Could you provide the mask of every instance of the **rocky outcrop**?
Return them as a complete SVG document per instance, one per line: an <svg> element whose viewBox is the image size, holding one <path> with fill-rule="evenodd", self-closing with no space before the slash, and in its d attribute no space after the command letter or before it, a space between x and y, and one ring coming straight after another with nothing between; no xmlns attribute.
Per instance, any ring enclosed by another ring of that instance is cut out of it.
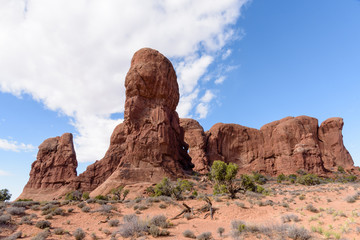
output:
<svg viewBox="0 0 360 240"><path fill-rule="evenodd" d="M189 145L189 154L192 160L191 160L195 167L193 170L200 173L204 173L208 172L210 166L208 160L206 153L206 136L202 127L196 120L187 118L181 118L180 121L180 125L183 129L185 133L184 138L185 142Z"/></svg>
<svg viewBox="0 0 360 240"><path fill-rule="evenodd" d="M106 193L113 188L123 184L142 182L159 182L165 175L171 178L184 177L184 171L191 171L193 165L187 151L188 146L184 141L184 133L179 124L179 118L175 110L179 100L179 93L176 75L173 67L170 61L156 50L148 49L142 49L135 53L131 62L131 66L125 81L126 94L124 122L116 127L112 135L109 149L104 158L92 165L74 181L74 187L87 190L95 190L95 195Z"/></svg>
<svg viewBox="0 0 360 240"><path fill-rule="evenodd" d="M326 174L340 166L354 171L352 158L344 146L342 139L343 120L339 118L327 119L319 128L317 119L305 116L285 118L265 125L259 130L235 124L216 123L209 131L205 132L199 123L192 119L179 119L176 109L179 99L179 92L175 70L170 61L156 50L145 48L135 53L132 59L130 68L125 80L126 94L124 121L116 127L111 137L109 148L103 158L90 165L83 174L76 176L77 163L71 134L67 133L59 137L47 139L40 145L37 159L32 165L29 180L20 198L30 198L40 200L51 199L73 190L91 191L91 196L108 193L111 189L125 184L152 183L160 181L165 176L174 179L185 176L193 170L202 173L207 173L213 161L220 160L238 164L241 173L255 171L268 175L287 174L293 173L300 169L322 175Z"/></svg>
<svg viewBox="0 0 360 240"><path fill-rule="evenodd" d="M345 168L345 169L353 167L354 163L351 156L345 147L343 143L342 129L344 124L342 118L330 118L325 121L320 125L319 132L320 147L325 168L332 170L336 170L336 166L341 166Z"/></svg>
<svg viewBox="0 0 360 240"><path fill-rule="evenodd" d="M30 176L29 180L25 187L23 192L20 198L35 198L36 195L41 192L51 192L58 191L60 187L66 186L70 183L72 179L76 178L77 174L76 169L78 165L73 144L73 137L71 133L65 133L60 137L56 137L47 139L38 147L39 149L36 161L34 161L31 167Z"/></svg>
<svg viewBox="0 0 360 240"><path fill-rule="evenodd" d="M336 166L353 166L352 158L346 149L343 144L341 131L343 126L342 119L336 118L326 120L319 128L317 119L305 116L289 117L264 125L260 130L249 128L235 124L224 124L220 123L216 124L207 132L207 153L210 163L216 160L222 160L226 162L233 162L239 165L241 172L248 172L255 171L270 175L276 175L282 173L288 174L293 173L300 169L316 174L323 175L327 173Z"/></svg>

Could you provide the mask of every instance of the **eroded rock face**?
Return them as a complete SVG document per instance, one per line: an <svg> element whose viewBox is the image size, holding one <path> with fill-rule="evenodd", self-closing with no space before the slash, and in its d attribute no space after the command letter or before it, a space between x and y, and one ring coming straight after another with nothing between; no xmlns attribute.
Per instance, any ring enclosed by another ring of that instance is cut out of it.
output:
<svg viewBox="0 0 360 240"><path fill-rule="evenodd" d="M206 154L206 136L202 127L196 120L187 118L180 118L180 125L183 129L185 133L184 138L185 142L189 145L189 154L192 160L191 160L195 167L193 170L200 173L207 173L209 170L209 165L208 158Z"/></svg>
<svg viewBox="0 0 360 240"><path fill-rule="evenodd" d="M59 137L51 138L47 139L39 146L39 150L37 156L37 160L32 164L29 181L25 187L25 189L57 189L68 184L71 180L77 176L76 168L78 164L76 158L76 156L73 144L73 137L71 133L66 133Z"/></svg>
<svg viewBox="0 0 360 240"><path fill-rule="evenodd" d="M131 62L131 66L125 80L126 94L124 122L117 126L112 136L110 146L104 158L90 166L74 183L75 188L92 190L97 186L94 195L106 193L118 185L140 182L159 182L165 175L171 178L184 177L184 171L191 171L193 165L187 151L188 146L184 141L184 133L179 124L179 118L175 110L179 100L179 93L176 75L171 62L156 50L145 48L135 53Z"/></svg>
<svg viewBox="0 0 360 240"><path fill-rule="evenodd" d="M222 160L226 162L233 162L238 164L241 172L248 172L255 171L270 175L276 175L282 173L288 174L293 173L300 169L316 174L323 175L332 170L329 166L334 167L334 166L353 167L353 160L343 144L341 131L343 124L342 119L337 118L329 119L322 123L319 129L317 119L305 116L289 117L264 125L260 130L249 128L235 124L215 124L207 133L207 153L210 163L216 160Z"/></svg>
<svg viewBox="0 0 360 240"><path fill-rule="evenodd" d="M352 168L354 164L353 160L351 156L345 147L343 143L342 129L344 124L342 118L330 118L323 122L320 126L319 130L319 134L320 146L324 163L325 168L332 170L336 170L336 166L341 166L345 168Z"/></svg>

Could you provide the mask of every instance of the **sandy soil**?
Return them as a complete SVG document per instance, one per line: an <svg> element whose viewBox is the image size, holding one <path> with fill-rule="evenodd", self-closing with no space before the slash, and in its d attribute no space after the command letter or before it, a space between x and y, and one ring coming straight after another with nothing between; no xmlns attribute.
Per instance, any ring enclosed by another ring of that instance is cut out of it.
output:
<svg viewBox="0 0 360 240"><path fill-rule="evenodd" d="M123 222L123 215L136 214L141 219L150 219L154 216L164 214L172 225L168 229L171 235L164 237L157 237L157 239L190 239L183 236L184 230L190 230L197 236L205 232L211 232L213 239L233 239L231 226L231 222L235 220L244 221L246 226L268 227L274 231L285 224L296 225L300 230L302 226L309 231L313 239L360 239L360 197L357 201L358 192L360 196L360 183L350 184L332 183L313 186L306 186L291 184L268 183L262 186L272 191L268 196L249 192L245 194L238 194L239 198L232 200L224 196L210 196L215 211L213 220L208 216L204 219L208 212L198 212L196 211L207 203L201 199L189 199L182 201L161 201L146 197L135 199L140 196L142 191L132 192L125 203L107 203L115 208L109 213L98 211L102 206L98 203L82 203L90 208L90 212L83 212L78 206L79 202L71 202L67 205L59 206L66 212L64 216L56 215L51 219L50 235L47 239L75 239L73 232L79 227L87 233L85 239L94 239L94 233L100 239L111 239L111 234L117 232ZM31 239L39 233L45 231L35 226L37 221L46 220L40 209L36 210L28 208L23 216L12 215L11 224L1 224L0 240L16 232L21 231L22 235L21 239ZM240 234L239 239L292 239L280 234L267 234L265 230L258 231L245 231ZM187 214L188 219L182 216L177 219L169 220L184 210L183 202L194 209L194 215ZM33 213L37 216L31 220L34 224L19 224L24 216L30 217ZM113 219L119 219L119 226L111 227L108 222ZM61 235L55 235L55 228L61 228L66 232ZM220 237L217 231L219 227L224 228L224 233ZM141 239L154 239L149 234L141 237ZM206 190L199 190L199 192L211 192L210 184ZM123 239L119 233L114 239ZM8 211L3 211L2 215L6 215ZM351 202L350 197L354 198L355 202ZM39 209L46 204L42 203ZM287 222L286 217L292 221ZM67 212L72 208L73 212Z"/></svg>

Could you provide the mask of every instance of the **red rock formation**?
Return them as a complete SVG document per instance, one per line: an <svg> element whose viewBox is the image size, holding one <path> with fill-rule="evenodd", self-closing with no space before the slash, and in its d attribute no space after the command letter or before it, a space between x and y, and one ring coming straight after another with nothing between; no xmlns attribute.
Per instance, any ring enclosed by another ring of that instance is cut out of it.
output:
<svg viewBox="0 0 360 240"><path fill-rule="evenodd" d="M142 182L159 182L165 175L171 178L184 177L184 171L190 170L193 166L187 152L188 145L184 143L184 133L179 124L179 119L175 110L179 100L179 91L175 72L170 61L156 50L145 48L135 53L131 62L131 66L125 80L126 94L124 122L117 126L112 136L110 146L104 158L92 165L74 181L75 187L88 190L98 187L94 195L106 193L120 184Z"/></svg>
<svg viewBox="0 0 360 240"><path fill-rule="evenodd" d="M285 118L265 125L259 130L235 124L216 124L206 133L197 121L190 119L180 119L175 111L179 100L179 91L175 72L170 61L156 50L145 48L135 53L132 59L130 68L125 80L126 96L124 122L118 125L112 134L109 148L104 157L88 167L86 171L77 177L76 172L77 163L71 134L45 140L39 147L37 159L32 165L29 180L20 198L48 199L76 189L91 191L91 195L106 194L113 188L123 184L130 184L142 182L158 182L165 176L173 179L186 176L186 172L191 171L194 165L197 172L206 173L214 160L238 163L241 173L255 171L270 175L293 173L300 169L322 175L334 170L338 165L355 172L351 156L343 145L342 134L343 120L339 118L327 119L319 128L317 119L305 116ZM187 152L188 148L193 162Z"/></svg>
<svg viewBox="0 0 360 240"><path fill-rule="evenodd" d="M293 173L300 169L313 173L322 175L333 169L329 167L339 166L350 167L354 166L350 155L343 144L341 131L343 124L342 119L337 118L326 120L319 128L317 119L305 116L298 117L289 117L265 125L259 130L245 127L235 124L215 124L207 133L207 154L211 163L216 160L222 160L226 162L233 162L239 164L241 172L247 172L256 171L270 175L276 175L282 173L288 174Z"/></svg>
<svg viewBox="0 0 360 240"><path fill-rule="evenodd" d="M77 175L76 169L78 164L76 158L76 156L73 144L73 137L71 133L66 133L59 137L51 138L47 139L39 146L39 150L37 155L37 159L31 166L30 178L24 189L24 190L20 198L34 198L37 193L50 190L52 191L56 191L60 188L69 184L71 180L75 178Z"/></svg>
<svg viewBox="0 0 360 240"><path fill-rule="evenodd" d="M345 168L345 169L354 167L354 163L351 156L345 147L343 143L342 129L344 124L342 118L330 118L325 121L320 125L319 132L320 147L325 168L332 170L337 170L336 166L341 166Z"/></svg>
<svg viewBox="0 0 360 240"><path fill-rule="evenodd" d="M194 171L201 173L207 173L209 169L209 165L208 160L206 153L206 136L202 127L197 121L192 119L186 118L181 118L180 121L180 125L183 129L185 133L184 137L185 141L189 146L189 154L192 159L191 161L195 166Z"/></svg>

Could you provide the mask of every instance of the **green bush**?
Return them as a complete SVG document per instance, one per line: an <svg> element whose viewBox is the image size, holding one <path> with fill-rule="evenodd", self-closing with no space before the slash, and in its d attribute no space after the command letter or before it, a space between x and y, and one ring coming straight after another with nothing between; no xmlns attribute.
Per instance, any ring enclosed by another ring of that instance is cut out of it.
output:
<svg viewBox="0 0 360 240"><path fill-rule="evenodd" d="M314 174L308 174L300 176L297 178L297 182L300 184L309 186L311 185L315 185L320 184L320 180L318 176Z"/></svg>
<svg viewBox="0 0 360 240"><path fill-rule="evenodd" d="M257 187L256 185L251 178L251 177L245 174L241 175L240 181L241 187L245 189L246 190L256 192Z"/></svg>
<svg viewBox="0 0 360 240"><path fill-rule="evenodd" d="M262 185L266 183L268 179L264 176L261 174L257 172L253 172L252 176L252 180L253 179L255 183Z"/></svg>
<svg viewBox="0 0 360 240"><path fill-rule="evenodd" d="M127 196L128 195L130 191L127 189L124 190L124 186L120 186L116 188L111 191L111 192L114 196L114 200L119 200L124 201Z"/></svg>
<svg viewBox="0 0 360 240"><path fill-rule="evenodd" d="M82 199L85 200L86 200L90 199L89 192L84 192L82 195Z"/></svg>
<svg viewBox="0 0 360 240"><path fill-rule="evenodd" d="M280 183L283 181L285 181L287 179L285 175L282 173L281 174L277 176L277 182Z"/></svg>
<svg viewBox="0 0 360 240"><path fill-rule="evenodd" d="M193 183L186 180L178 179L176 183L173 183L166 177L162 179L160 183L156 184L155 188L154 189L154 196L165 196L172 197L178 200L182 199L182 195L184 191L191 191L193 188Z"/></svg>
<svg viewBox="0 0 360 240"><path fill-rule="evenodd" d="M210 172L210 179L215 182L214 187L214 194L225 193L229 193L231 198L234 198L236 193L238 192L238 188L235 186L235 182L234 182L236 175L238 171L238 167L236 164L232 163L226 164L225 162L219 161L214 161Z"/></svg>
<svg viewBox="0 0 360 240"><path fill-rule="evenodd" d="M65 200L80 201L82 196L82 192L81 192L77 190L75 191L73 191L66 194L65 199Z"/></svg>
<svg viewBox="0 0 360 240"><path fill-rule="evenodd" d="M101 200L106 201L108 200L108 197L103 195L99 195L95 196L96 201L97 200Z"/></svg>
<svg viewBox="0 0 360 240"><path fill-rule="evenodd" d="M339 171L337 172L344 173L345 173L345 171L343 167L342 166L338 166L337 170Z"/></svg>

